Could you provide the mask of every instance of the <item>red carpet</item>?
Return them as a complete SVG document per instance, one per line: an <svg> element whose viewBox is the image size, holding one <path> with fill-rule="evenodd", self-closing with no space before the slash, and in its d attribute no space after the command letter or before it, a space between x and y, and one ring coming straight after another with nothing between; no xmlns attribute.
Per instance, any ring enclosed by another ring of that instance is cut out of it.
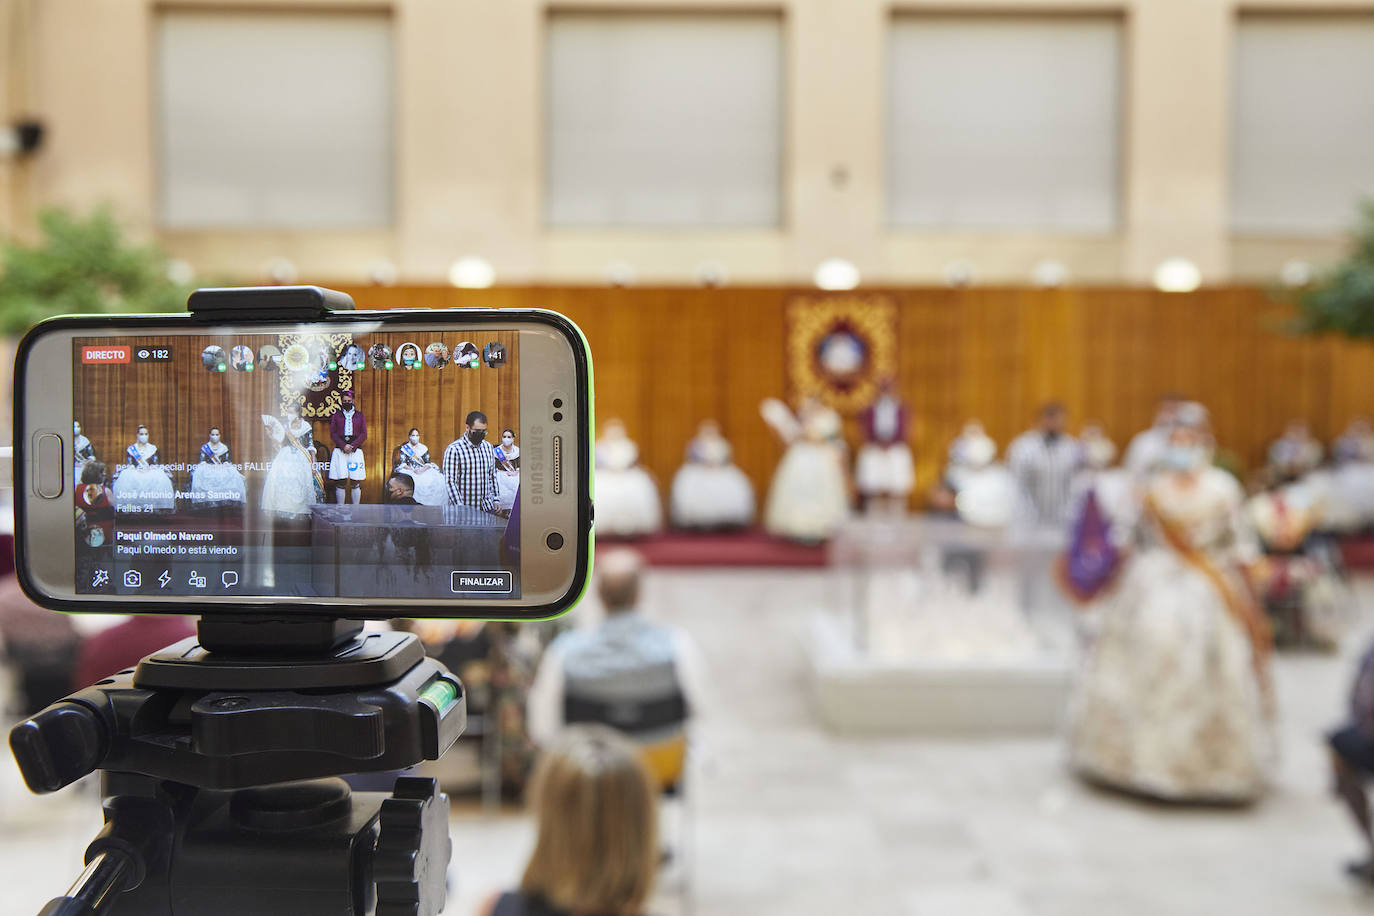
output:
<svg viewBox="0 0 1374 916"><path fill-rule="evenodd" d="M649 566L664 567L820 567L826 565L826 548L822 545L813 546L803 545L776 538L757 528L741 532L719 533L695 533L667 532L640 539L628 540L597 536L598 545L605 547L620 545L631 547L639 552Z"/></svg>

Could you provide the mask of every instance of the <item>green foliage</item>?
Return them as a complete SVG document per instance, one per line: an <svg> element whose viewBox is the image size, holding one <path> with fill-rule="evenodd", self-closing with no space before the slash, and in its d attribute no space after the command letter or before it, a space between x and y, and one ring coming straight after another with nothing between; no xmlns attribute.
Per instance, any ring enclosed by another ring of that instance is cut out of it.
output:
<svg viewBox="0 0 1374 916"><path fill-rule="evenodd" d="M1310 333L1333 332L1356 338L1374 338L1374 200L1362 204L1362 221L1356 235L1355 246L1350 255L1298 296L1302 329Z"/></svg>
<svg viewBox="0 0 1374 916"><path fill-rule="evenodd" d="M38 216L43 241L31 248L9 239L0 250L0 334L20 334L42 319L55 315L183 311L189 289L168 280L166 255L154 247L129 244L108 209L102 207L84 218L59 209L46 210Z"/></svg>

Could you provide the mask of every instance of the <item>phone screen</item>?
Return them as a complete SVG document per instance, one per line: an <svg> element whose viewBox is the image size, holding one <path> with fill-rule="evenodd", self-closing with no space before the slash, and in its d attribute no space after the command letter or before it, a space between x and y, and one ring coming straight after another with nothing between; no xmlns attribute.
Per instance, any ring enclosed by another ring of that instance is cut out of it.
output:
<svg viewBox="0 0 1374 916"><path fill-rule="evenodd" d="M219 333L73 338L71 474L76 557L74 591L79 595L319 598L469 598L493 601L520 599L520 333L486 326L466 333L420 332L336 323L287 333Z"/></svg>

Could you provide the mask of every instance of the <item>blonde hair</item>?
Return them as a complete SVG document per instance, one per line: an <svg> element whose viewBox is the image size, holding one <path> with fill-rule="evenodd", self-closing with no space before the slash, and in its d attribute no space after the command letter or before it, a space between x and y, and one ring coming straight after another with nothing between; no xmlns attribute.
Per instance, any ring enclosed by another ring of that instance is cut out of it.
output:
<svg viewBox="0 0 1374 916"><path fill-rule="evenodd" d="M537 766L530 791L530 806L537 820L537 841L521 883L521 891L567 913L627 916L641 912L650 894L658 864L656 791L635 745L605 726L579 726L566 730L562 738L545 753Z"/></svg>

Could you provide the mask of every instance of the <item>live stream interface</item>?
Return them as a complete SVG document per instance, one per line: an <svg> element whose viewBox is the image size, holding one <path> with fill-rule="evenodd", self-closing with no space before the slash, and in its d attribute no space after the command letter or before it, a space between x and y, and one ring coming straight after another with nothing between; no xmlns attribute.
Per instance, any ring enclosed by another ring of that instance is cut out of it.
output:
<svg viewBox="0 0 1374 916"><path fill-rule="evenodd" d="M419 598L520 598L518 331L379 332L362 325L354 332L95 338L75 339L72 460L77 593L161 596Z"/></svg>

